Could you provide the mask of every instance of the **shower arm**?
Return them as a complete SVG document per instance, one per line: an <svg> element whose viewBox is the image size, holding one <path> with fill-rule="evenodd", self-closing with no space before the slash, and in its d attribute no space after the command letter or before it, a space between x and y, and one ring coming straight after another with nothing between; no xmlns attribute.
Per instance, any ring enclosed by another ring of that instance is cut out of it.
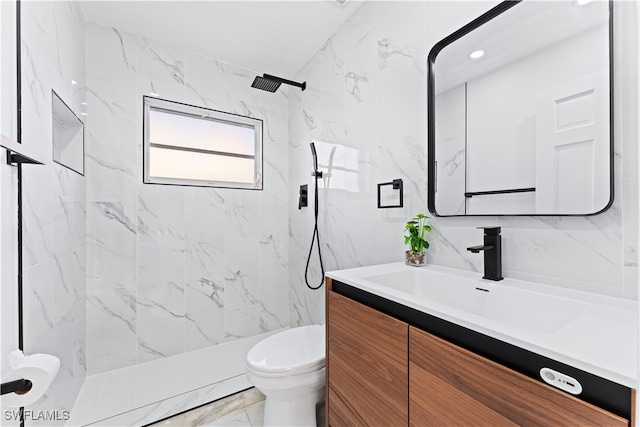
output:
<svg viewBox="0 0 640 427"><path fill-rule="evenodd" d="M286 79L271 75L267 74L263 74L263 78L293 86L298 87L303 91L306 89L306 82L300 83Z"/></svg>

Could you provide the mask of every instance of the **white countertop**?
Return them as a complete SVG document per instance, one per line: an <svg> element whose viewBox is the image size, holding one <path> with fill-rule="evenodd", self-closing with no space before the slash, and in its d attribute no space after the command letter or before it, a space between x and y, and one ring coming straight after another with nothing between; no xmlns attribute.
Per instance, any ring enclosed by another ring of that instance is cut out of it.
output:
<svg viewBox="0 0 640 427"><path fill-rule="evenodd" d="M638 358L638 314L636 301L605 296L507 278L503 281L495 282L482 279L480 274L436 266L412 267L401 262L328 272L326 276L357 288L555 360L637 390ZM478 314L471 304L477 305L481 298L487 315ZM394 286L413 278L414 287ZM490 305L496 302L500 302L495 314ZM510 319L510 305L515 309ZM460 308L469 305L469 311ZM477 291L478 286L486 291ZM522 307L532 308L525 311Z"/></svg>

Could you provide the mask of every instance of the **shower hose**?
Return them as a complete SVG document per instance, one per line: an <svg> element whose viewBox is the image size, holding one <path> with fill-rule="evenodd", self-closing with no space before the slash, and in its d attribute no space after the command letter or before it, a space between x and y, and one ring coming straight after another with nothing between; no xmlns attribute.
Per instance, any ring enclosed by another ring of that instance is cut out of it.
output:
<svg viewBox="0 0 640 427"><path fill-rule="evenodd" d="M323 286L325 276L321 252L318 228L318 216L319 212L318 199L318 180L322 173L315 171L314 174L315 179L314 202L314 227L312 239L305 270L305 282L308 288L314 290L316 290ZM320 283L315 287L309 284L308 274L310 262L315 241L317 243L318 255L322 275Z"/></svg>

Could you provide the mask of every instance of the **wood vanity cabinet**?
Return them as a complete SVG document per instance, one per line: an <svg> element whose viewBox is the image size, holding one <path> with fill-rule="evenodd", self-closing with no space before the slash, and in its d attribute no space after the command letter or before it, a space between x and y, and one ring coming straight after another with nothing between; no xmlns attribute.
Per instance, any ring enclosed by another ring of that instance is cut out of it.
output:
<svg viewBox="0 0 640 427"><path fill-rule="evenodd" d="M410 426L446 426L463 425L486 426L628 426L628 420L624 419L547 385L521 374L414 327L410 327L409 354Z"/></svg>
<svg viewBox="0 0 640 427"><path fill-rule="evenodd" d="M332 427L345 426L581 426L630 426L630 421L483 357L345 296L331 291L331 279L327 280L327 424Z"/></svg>
<svg viewBox="0 0 640 427"><path fill-rule="evenodd" d="M329 426L406 426L408 422L408 324L400 321L338 294L329 291L327 307L328 312L327 327L327 365L328 369L327 394L327 421Z"/></svg>

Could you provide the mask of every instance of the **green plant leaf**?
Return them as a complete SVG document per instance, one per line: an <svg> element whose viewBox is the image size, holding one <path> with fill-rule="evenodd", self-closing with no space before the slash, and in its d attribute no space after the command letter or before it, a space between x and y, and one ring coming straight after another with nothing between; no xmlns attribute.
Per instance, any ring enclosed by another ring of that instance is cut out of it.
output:
<svg viewBox="0 0 640 427"><path fill-rule="evenodd" d="M430 246L428 241L424 238L426 233L433 231L430 225L426 224L426 220L430 217L420 212L416 217L407 222L404 229L410 234L404 236L404 242L409 245L412 251L422 252Z"/></svg>

